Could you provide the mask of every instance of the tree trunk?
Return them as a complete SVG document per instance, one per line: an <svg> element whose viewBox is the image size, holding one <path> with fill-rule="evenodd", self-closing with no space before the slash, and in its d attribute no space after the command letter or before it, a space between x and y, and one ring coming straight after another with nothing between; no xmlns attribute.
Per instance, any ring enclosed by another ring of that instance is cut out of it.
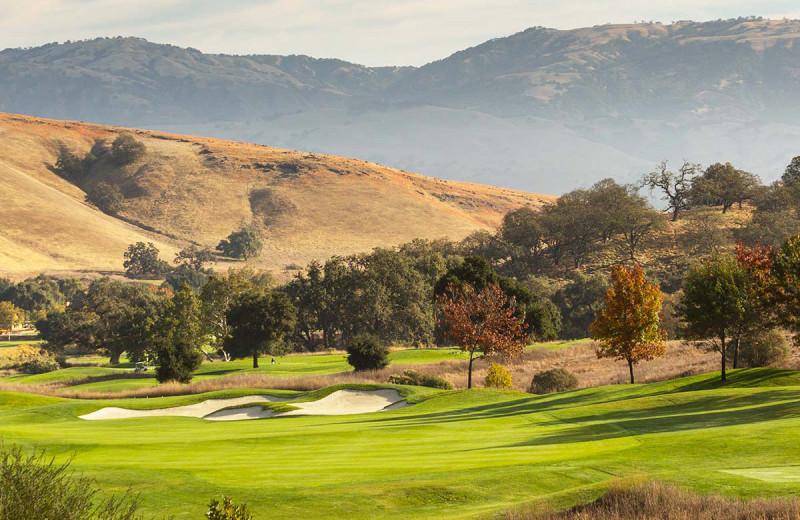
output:
<svg viewBox="0 0 800 520"><path fill-rule="evenodd" d="M470 351L470 356L468 372L468 389L471 389L472 385L472 377L473 359L474 351Z"/></svg>
<svg viewBox="0 0 800 520"><path fill-rule="evenodd" d="M115 365L120 363L121 352L116 352L112 351L111 353L110 351L110 362L108 362L112 365Z"/></svg>
<svg viewBox="0 0 800 520"><path fill-rule="evenodd" d="M726 381L726 346L725 337L723 336L719 339L721 339L721 381L724 382Z"/></svg>
<svg viewBox="0 0 800 520"><path fill-rule="evenodd" d="M672 222L676 222L678 220L679 214L679 210L676 206L673 210L672 215L672 219L671 217Z"/></svg>
<svg viewBox="0 0 800 520"><path fill-rule="evenodd" d="M258 360L259 354L256 352L254 352L253 355L253 368L255 369L259 368Z"/></svg>
<svg viewBox="0 0 800 520"><path fill-rule="evenodd" d="M631 360L628 360L629 369L630 377L630 383L633 384L635 383L634 376L633 364Z"/></svg>
<svg viewBox="0 0 800 520"><path fill-rule="evenodd" d="M733 349L734 347L732 368L737 369L738 367L739 351L740 340L739 336L734 337Z"/></svg>

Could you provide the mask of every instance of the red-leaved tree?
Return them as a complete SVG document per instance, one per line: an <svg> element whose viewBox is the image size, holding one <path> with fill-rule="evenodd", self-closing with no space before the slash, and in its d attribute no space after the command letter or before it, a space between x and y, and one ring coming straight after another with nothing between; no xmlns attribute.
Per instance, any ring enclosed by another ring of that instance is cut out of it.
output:
<svg viewBox="0 0 800 520"><path fill-rule="evenodd" d="M471 388L473 363L476 352L489 356L493 355L507 359L514 359L522 353L527 342L523 319L515 315L515 302L513 298L509 299L497 285L491 285L478 292L468 285L461 289L451 285L447 292L438 298L442 308L442 324L446 336L457 344L464 351L469 353L468 388Z"/></svg>

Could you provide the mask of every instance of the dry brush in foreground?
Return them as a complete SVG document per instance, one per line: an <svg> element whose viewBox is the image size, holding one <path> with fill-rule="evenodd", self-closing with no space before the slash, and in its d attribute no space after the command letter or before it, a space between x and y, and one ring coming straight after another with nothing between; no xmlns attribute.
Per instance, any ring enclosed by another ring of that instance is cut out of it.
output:
<svg viewBox="0 0 800 520"><path fill-rule="evenodd" d="M617 485L594 502L556 513L516 512L507 514L506 520L724 520L792 520L800 518L800 498L780 498L745 500L714 495L699 495L674 486L651 482L632 485Z"/></svg>

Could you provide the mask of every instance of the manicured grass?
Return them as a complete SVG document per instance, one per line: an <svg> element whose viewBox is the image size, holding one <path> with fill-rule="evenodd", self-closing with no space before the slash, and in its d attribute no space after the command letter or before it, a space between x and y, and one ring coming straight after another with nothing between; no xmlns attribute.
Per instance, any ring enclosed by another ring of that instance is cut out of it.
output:
<svg viewBox="0 0 800 520"><path fill-rule="evenodd" d="M35 345L33 346L39 345L44 342L41 340L22 340L16 341L18 340L10 341L0 340L0 348L8 348L20 346L25 345Z"/></svg>
<svg viewBox="0 0 800 520"><path fill-rule="evenodd" d="M276 364L272 365L269 357L260 359L258 369L252 369L252 359L245 359L228 362L205 362L196 372L193 380L200 381L206 379L238 374L255 373L278 377L293 377L309 375L324 375L352 371L352 367L347 363L345 354L335 353L334 354L292 355L276 358ZM73 385L72 389L105 392L141 388L157 384L153 369L141 375L145 378L129 379L122 378L133 374L133 363L109 366L88 367L71 367L46 374L34 375L19 374L0 377L0 382L19 383L47 383L77 381L92 377L107 377L119 375L119 379ZM466 355L457 348L442 348L440 349L408 349L392 351L390 355L391 364L398 366L431 363L449 360L467 359Z"/></svg>
<svg viewBox="0 0 800 520"><path fill-rule="evenodd" d="M107 405L153 408L198 402L208 398L266 392L249 389L164 398L103 401L78 401L0 392L0 434L6 443L46 447L61 460L75 453L74 468L95 477L108 492L122 491L132 484L141 494L148 513L186 519L200 518L210 497L226 494L248 503L258 518L466 518L497 514L510 507L540 501L569 505L596 494L613 479L641 476L676 483L703 492L716 492L744 497L790 495L800 492L796 466L800 451L800 373L765 369L732 371L730 384L720 386L715 373L647 385L619 385L544 396L489 390L438 391L410 388L412 407L374 414L325 417L286 417L252 421L216 423L190 418L161 417L89 422L76 417ZM312 394L283 392L305 400L333 391L325 388Z"/></svg>

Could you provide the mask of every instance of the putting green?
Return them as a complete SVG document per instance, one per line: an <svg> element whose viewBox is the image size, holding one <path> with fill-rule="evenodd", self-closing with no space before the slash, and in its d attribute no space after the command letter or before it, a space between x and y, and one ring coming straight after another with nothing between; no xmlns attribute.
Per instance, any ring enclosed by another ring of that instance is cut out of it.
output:
<svg viewBox="0 0 800 520"><path fill-rule="evenodd" d="M800 481L790 478L800 454L800 388L797 372L761 369L731 372L731 383L720 388L712 374L647 385L619 385L544 396L490 390L450 391L382 385L348 385L357 389L396 388L415 405L374 414L342 416L298 416L234 422L213 422L187 417L155 417L87 422L77 417L107 407L151 409L194 404L207 400L266 393L262 388L153 399L69 400L0 392L0 435L6 443L45 447L61 461L75 453L74 468L94 477L107 492L120 492L131 486L141 493L146 513L160 516L172 514L178 519L200 519L208 499L223 494L248 503L257 518L463 518L498 514L511 507L543 501L568 506L596 495L613 479L642 476L685 485L699 491L732 493L743 497L792 495L800 492ZM313 402L344 387L339 386L305 394L294 392L269 393Z"/></svg>
<svg viewBox="0 0 800 520"><path fill-rule="evenodd" d="M800 484L800 467L796 466L785 466L783 467L757 468L751 468L735 470L726 470L725 472L759 480L766 482L785 483L796 483Z"/></svg>

